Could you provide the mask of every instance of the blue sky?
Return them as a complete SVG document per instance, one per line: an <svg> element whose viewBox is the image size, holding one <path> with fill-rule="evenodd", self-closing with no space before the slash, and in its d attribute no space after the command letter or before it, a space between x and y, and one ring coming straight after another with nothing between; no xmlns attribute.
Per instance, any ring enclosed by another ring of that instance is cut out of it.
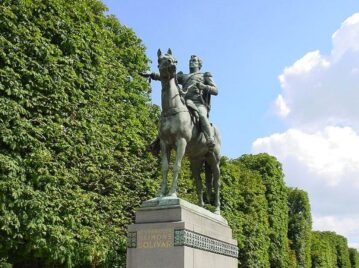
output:
<svg viewBox="0 0 359 268"><path fill-rule="evenodd" d="M132 28L142 40L147 49L147 55L153 61L152 70L156 71L156 53L158 48L165 50L170 47L178 61L178 69L188 72L188 58L193 54L199 55L204 60L203 71L210 71L219 88L219 95L213 98L211 119L220 129L223 142L222 154L234 159L244 153L249 153L254 139L282 130L286 127L271 112L271 106L280 90L280 86L277 77L285 67L291 64L309 50L321 49L323 51L329 51L331 45L329 41L332 34L344 19L351 15L359 6L358 1L340 0L291 1L287 0L266 1L260 0L244 1L232 0L228 1L218 0L211 1L195 0L171 1L158 0L154 1L142 0L127 1L105 0L104 2L109 8L109 13L116 15L122 23ZM153 83L153 102L159 104L159 84Z"/></svg>
<svg viewBox="0 0 359 268"><path fill-rule="evenodd" d="M314 219L314 230L332 230L347 237L351 246L359 248L359 176L359 12L359 0L278 0L274 1L214 0L151 1L145 0L122 1L118 0L104 0L111 14L115 15L121 23L133 29L142 40L147 49L147 55L154 62L150 69L157 72L156 53L158 48L165 50L170 47L178 61L178 69L187 72L189 55L196 54L203 59L203 71L210 71L219 89L219 95L213 98L210 118L220 129L223 144L221 153L233 159L245 153L267 152L276 156L283 165L288 185L301 188L309 193ZM154 103L160 104L160 84L154 81L152 97Z"/></svg>

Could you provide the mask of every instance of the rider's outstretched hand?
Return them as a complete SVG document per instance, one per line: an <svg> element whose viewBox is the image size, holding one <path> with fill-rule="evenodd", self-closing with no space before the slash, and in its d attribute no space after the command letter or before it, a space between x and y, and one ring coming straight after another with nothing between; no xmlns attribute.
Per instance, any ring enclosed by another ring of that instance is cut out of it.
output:
<svg viewBox="0 0 359 268"><path fill-rule="evenodd" d="M151 77L151 72L149 71L145 71L147 72L141 72L139 73L142 77L147 78Z"/></svg>

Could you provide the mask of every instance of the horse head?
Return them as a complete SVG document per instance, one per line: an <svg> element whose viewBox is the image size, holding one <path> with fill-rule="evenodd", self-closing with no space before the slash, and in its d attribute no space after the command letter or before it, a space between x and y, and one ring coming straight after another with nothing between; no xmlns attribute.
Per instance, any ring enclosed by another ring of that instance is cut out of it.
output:
<svg viewBox="0 0 359 268"><path fill-rule="evenodd" d="M171 49L168 49L167 53L166 54L162 54L161 50L159 49L157 53L158 59L158 66L160 74L161 77L164 78L170 79L175 77L176 73L176 68L177 60L173 57Z"/></svg>

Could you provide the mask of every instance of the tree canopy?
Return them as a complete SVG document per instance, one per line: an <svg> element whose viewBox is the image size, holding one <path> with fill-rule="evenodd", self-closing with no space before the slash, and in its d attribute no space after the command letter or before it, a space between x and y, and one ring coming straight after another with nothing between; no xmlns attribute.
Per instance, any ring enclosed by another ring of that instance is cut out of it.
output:
<svg viewBox="0 0 359 268"><path fill-rule="evenodd" d="M352 267L350 262L349 251L347 242L346 238L337 234L333 232L320 232L316 231L312 233L312 247L311 251L312 267L315 268L324 268L328 267L343 268L348 268Z"/></svg>
<svg viewBox="0 0 359 268"><path fill-rule="evenodd" d="M357 250L353 248L349 248L349 252L351 268L359 268L359 254Z"/></svg>
<svg viewBox="0 0 359 268"><path fill-rule="evenodd" d="M228 221L233 231L233 235L238 242L239 252L239 267L269 267L269 251L270 242L269 238L268 205L265 194L265 187L259 174L247 168L238 160L230 160L226 158L222 158L221 164L222 180L223 187L221 192L223 209L223 215Z"/></svg>
<svg viewBox="0 0 359 268"><path fill-rule="evenodd" d="M146 143L155 136L158 107L149 104L148 85L137 73L148 69L148 60L143 46L132 30L120 24L116 18L104 15L105 7L99 0L70 1L60 0L3 0L0 5L0 224L0 258L4 257L10 262L23 267L24 263L41 266L61 265L68 267L102 263L123 262L126 226L130 223L134 208L155 191L152 178L157 177L157 161L145 152Z"/></svg>
<svg viewBox="0 0 359 268"><path fill-rule="evenodd" d="M288 238L290 241L290 248L294 251L296 259L296 267L300 268L311 267L311 257L310 253L311 247L311 239L312 221L310 205L309 200L307 193L302 190L289 188L288 197L288 212L289 216L288 223Z"/></svg>
<svg viewBox="0 0 359 268"><path fill-rule="evenodd" d="M281 163L274 157L264 153L256 155L243 155L238 159L248 168L257 172L261 175L263 183L266 189L265 194L268 204L268 219L270 230L269 236L270 240L269 254L270 258L270 267L277 268L285 268L289 266L288 243L287 235L288 231L288 219L287 188L284 181L284 175L282 169Z"/></svg>

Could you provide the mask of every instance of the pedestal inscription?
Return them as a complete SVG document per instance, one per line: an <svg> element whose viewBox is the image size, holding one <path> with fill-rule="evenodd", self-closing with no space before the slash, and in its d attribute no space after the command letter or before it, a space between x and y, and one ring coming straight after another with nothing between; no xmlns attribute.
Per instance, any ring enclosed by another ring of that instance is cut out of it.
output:
<svg viewBox="0 0 359 268"><path fill-rule="evenodd" d="M155 207L151 207L148 202L136 212L136 223L129 226L127 246L127 268L232 268L237 267L237 262L238 250L236 241L232 239L232 233L227 223L223 218L195 205L189 203L183 200L176 198L176 200L163 200Z"/></svg>
<svg viewBox="0 0 359 268"><path fill-rule="evenodd" d="M168 248L173 247L174 243L174 240L173 229L167 228L169 229L159 229L145 230L141 230L137 232L137 247L146 249L146 248L150 249L151 248Z"/></svg>

